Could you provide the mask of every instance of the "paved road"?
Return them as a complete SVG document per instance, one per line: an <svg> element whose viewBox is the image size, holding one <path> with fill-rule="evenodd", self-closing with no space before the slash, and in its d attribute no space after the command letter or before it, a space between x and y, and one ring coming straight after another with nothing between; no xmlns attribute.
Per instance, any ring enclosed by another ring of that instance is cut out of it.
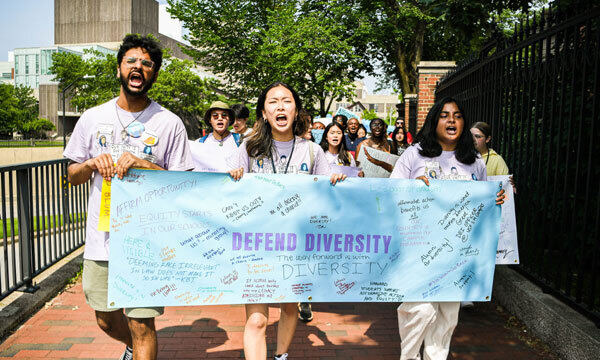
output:
<svg viewBox="0 0 600 360"><path fill-rule="evenodd" d="M290 350L290 359L398 360L400 352L400 346L395 311L397 304L383 303L330 303L314 305L314 320L307 324L300 323ZM0 358L39 359L116 359L122 354L123 346L102 333L95 323L93 312L85 303L80 280L76 285L62 293L35 315L0 345ZM242 337L244 322L244 306L200 306L195 307L175 307L167 308L164 315L157 319L159 342L159 359L243 359ZM506 360L555 359L552 355L544 352L541 346L531 347L532 339L503 312L499 312L493 303L478 304L474 310L461 312L460 322L452 341L452 358L463 360ZM278 319L278 308L273 306L270 310L268 334L270 352L274 346L275 323Z"/></svg>

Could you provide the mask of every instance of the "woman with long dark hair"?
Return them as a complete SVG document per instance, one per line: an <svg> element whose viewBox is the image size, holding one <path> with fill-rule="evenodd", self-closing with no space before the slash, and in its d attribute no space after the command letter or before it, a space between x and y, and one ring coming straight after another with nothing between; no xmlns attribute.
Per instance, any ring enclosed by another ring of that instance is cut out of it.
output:
<svg viewBox="0 0 600 360"><path fill-rule="evenodd" d="M321 140L320 145L324 152L329 164L333 164L345 166L357 166L353 156L347 151L344 140L344 135L342 126L336 122L331 122L325 129Z"/></svg>
<svg viewBox="0 0 600 360"><path fill-rule="evenodd" d="M408 148L409 144L407 140L407 135L403 127L396 127L392 133L391 138L392 144L391 142L391 146L390 153L397 155L401 155L407 147Z"/></svg>
<svg viewBox="0 0 600 360"><path fill-rule="evenodd" d="M265 88L258 98L256 112L257 118L252 135L238 148L238 156L231 159L229 174L236 180L240 180L244 172L261 173L331 175L330 180L332 184L347 178L341 174L330 174L330 167L326 160L323 150L316 144L300 137L307 129L307 122L298 119L298 114L302 107L302 102L293 88L283 82L276 82ZM268 320L268 304L246 304L246 323L244 331L244 352L246 359L265 359L267 354L266 343L266 328ZM296 328L298 313L297 303L280 303L281 312L277 332L277 345L275 359L287 359L287 352Z"/></svg>
<svg viewBox="0 0 600 360"><path fill-rule="evenodd" d="M408 179L422 179L428 186L430 179L474 180L484 181L487 179L485 165L476 152L469 130L470 125L457 101L451 98L444 98L433 105L428 114L422 128L416 137L416 145L410 146L398 160L390 177ZM398 308L398 319L401 342L401 360L421 358L419 352L423 342L423 359L440 360L447 358L452 334L458 321L459 302L404 302ZM496 204L503 204L504 189L497 194ZM435 244L439 239L429 239Z"/></svg>

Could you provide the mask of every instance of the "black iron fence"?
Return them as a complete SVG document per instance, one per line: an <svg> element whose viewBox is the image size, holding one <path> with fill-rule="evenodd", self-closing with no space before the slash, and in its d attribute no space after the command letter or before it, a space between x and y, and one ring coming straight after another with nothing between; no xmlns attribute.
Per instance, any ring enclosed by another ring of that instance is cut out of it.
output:
<svg viewBox="0 0 600 360"><path fill-rule="evenodd" d="M73 188L65 177L68 160L64 159L0 167L1 219L0 230L1 234L0 253L0 300L19 288L25 291L31 291L35 288L31 279L79 247L84 243L89 187L88 183Z"/></svg>
<svg viewBox="0 0 600 360"><path fill-rule="evenodd" d="M545 291L553 293L600 325L600 235L599 230L600 208L600 137L599 131L600 101L597 96L600 91L600 5L587 2L564 10L552 8L534 14L516 28L513 38L499 38L492 42L475 58L464 64L441 80L437 88L436 97L453 96L464 103L465 112L472 120L489 122L493 130L493 146L505 159L515 178L518 190L516 200L520 258L521 262L517 269L540 284Z"/></svg>

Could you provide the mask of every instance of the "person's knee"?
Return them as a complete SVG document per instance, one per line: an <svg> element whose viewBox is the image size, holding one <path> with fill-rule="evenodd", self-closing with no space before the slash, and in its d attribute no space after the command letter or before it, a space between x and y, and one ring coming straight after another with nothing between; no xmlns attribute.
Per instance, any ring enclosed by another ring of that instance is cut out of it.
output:
<svg viewBox="0 0 600 360"><path fill-rule="evenodd" d="M251 331L256 332L263 332L263 334L266 330L267 324L267 319L263 314L257 313L252 313L248 318L246 324L246 328Z"/></svg>
<svg viewBox="0 0 600 360"><path fill-rule="evenodd" d="M96 323L105 333L109 334L114 332L117 326L116 322L118 321L118 316L124 316L116 312L108 312L96 311Z"/></svg>
<svg viewBox="0 0 600 360"><path fill-rule="evenodd" d="M133 338L140 339L154 336L155 333L154 318L129 318L129 327Z"/></svg>

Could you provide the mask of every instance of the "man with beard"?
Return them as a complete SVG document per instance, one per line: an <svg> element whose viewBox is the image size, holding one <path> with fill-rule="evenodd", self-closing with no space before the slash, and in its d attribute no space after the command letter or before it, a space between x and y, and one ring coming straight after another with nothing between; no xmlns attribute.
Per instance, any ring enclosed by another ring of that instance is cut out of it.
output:
<svg viewBox="0 0 600 360"><path fill-rule="evenodd" d="M77 123L63 155L71 160L68 169L68 179L74 186L93 179L89 198L83 270L83 287L87 302L95 311L97 323L106 334L127 345L121 359L157 359L157 342L154 317L162 315L164 308L131 308L121 309L107 307L107 298L109 246L109 233L98 229L102 180L109 182L115 175L122 179L131 167L161 170L189 170L193 168L193 163L190 155L185 128L180 118L147 97L147 92L157 78L162 61L162 50L154 39L137 35L129 35L124 38L117 55L118 64L117 73L121 83L120 93L118 97L84 112ZM103 146L97 141L102 137L106 140Z"/></svg>
<svg viewBox="0 0 600 360"><path fill-rule="evenodd" d="M361 141L365 140L364 136L362 138L358 136L358 132L360 125L359 119L354 118L350 118L347 123L347 134L344 135L344 142L345 140L346 149L354 155L356 148Z"/></svg>
<svg viewBox="0 0 600 360"><path fill-rule="evenodd" d="M227 164L227 159L237 152L237 148L241 142L241 133L231 133L227 128L234 123L235 115L229 105L221 101L216 101L211 104L209 109L205 112L204 119L205 124L213 131L209 134L194 141L190 141L190 149L193 161L195 166L194 170L202 172L226 172L230 170Z"/></svg>

